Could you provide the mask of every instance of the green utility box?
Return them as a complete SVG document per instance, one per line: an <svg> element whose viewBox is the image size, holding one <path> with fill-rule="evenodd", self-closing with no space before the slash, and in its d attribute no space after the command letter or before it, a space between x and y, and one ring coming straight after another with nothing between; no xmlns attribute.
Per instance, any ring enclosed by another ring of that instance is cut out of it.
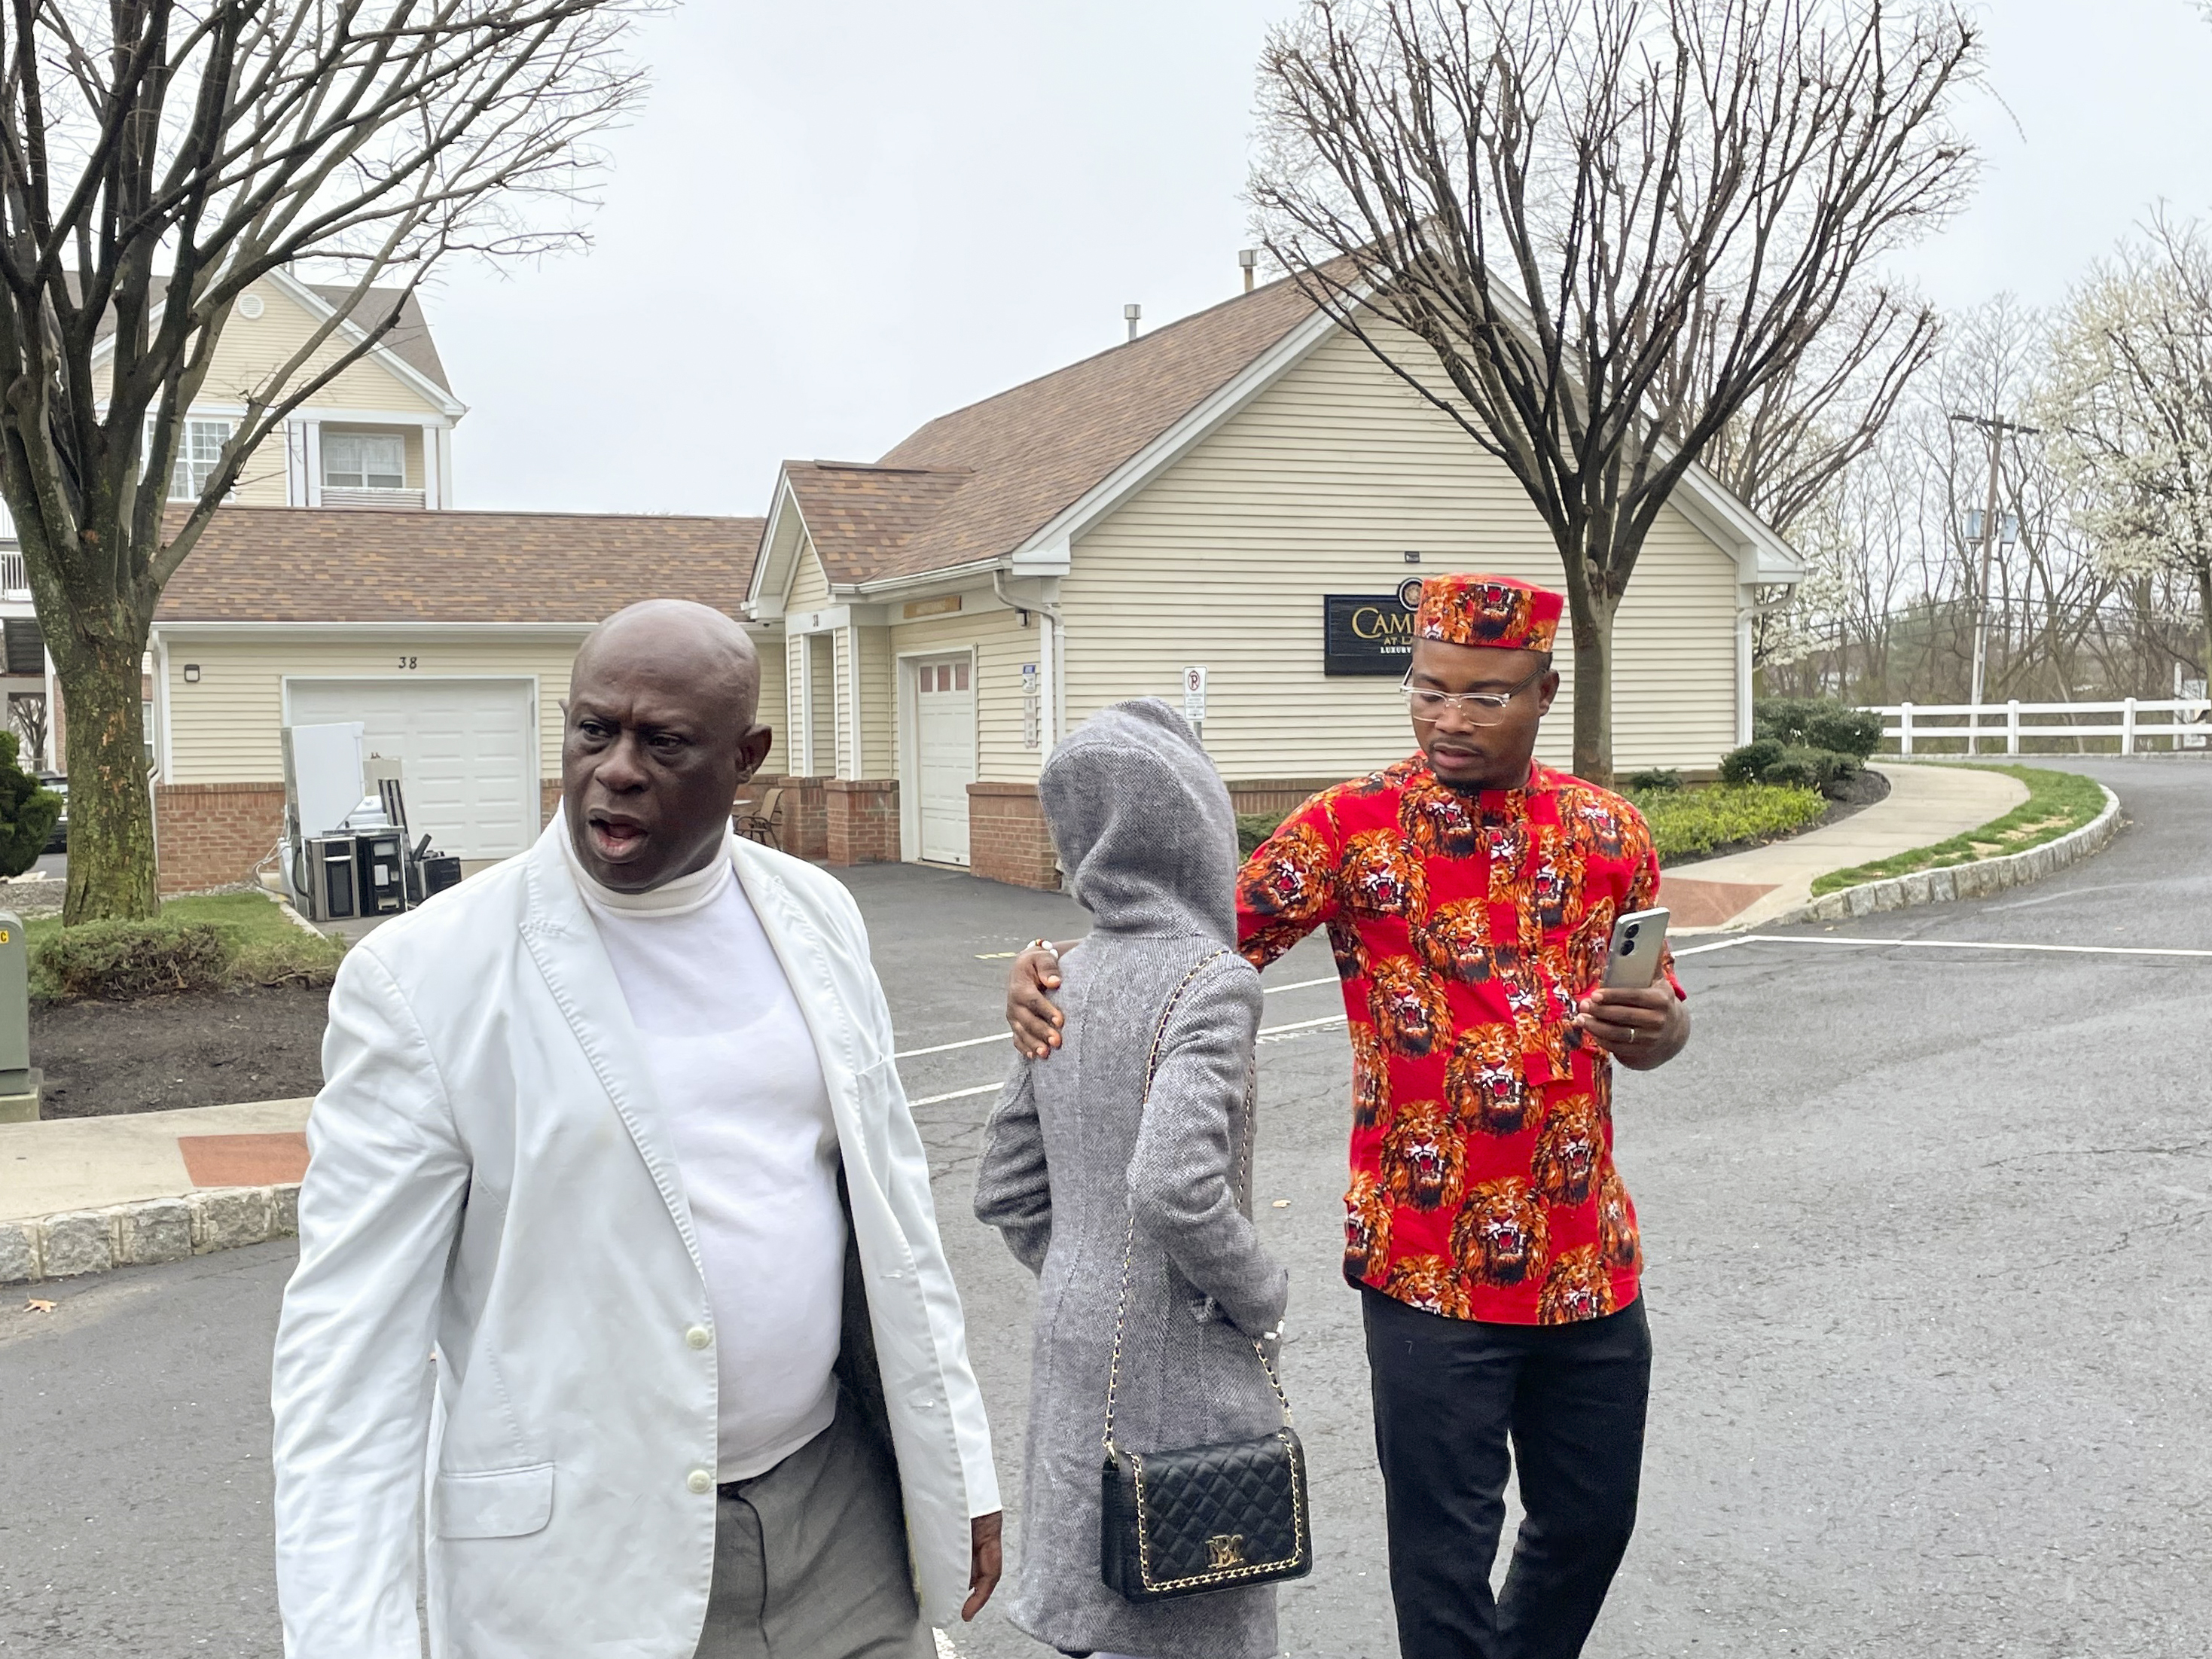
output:
<svg viewBox="0 0 2212 1659"><path fill-rule="evenodd" d="M27 1010L27 942L21 920L12 913L0 909L0 1122L31 1121L39 1118L41 1073L30 1066Z"/></svg>

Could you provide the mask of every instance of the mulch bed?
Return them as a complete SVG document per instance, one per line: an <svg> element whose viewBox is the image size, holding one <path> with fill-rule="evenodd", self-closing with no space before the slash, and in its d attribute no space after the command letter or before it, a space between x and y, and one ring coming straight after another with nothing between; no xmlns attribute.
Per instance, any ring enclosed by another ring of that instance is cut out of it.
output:
<svg viewBox="0 0 2212 1659"><path fill-rule="evenodd" d="M1748 850L1819 830L1838 822L1885 799L1892 788L1888 779L1875 770L1863 769L1851 780L1843 799L1831 799L1822 815L1787 836L1747 839L1722 844L1669 862L1666 867L1687 869L1691 865Z"/></svg>
<svg viewBox="0 0 2212 1659"><path fill-rule="evenodd" d="M112 1002L33 1003L30 1012L30 1059L46 1074L40 1115L49 1118L83 1117L310 1096L321 1088L320 1047L326 1019L328 989L278 987Z"/></svg>

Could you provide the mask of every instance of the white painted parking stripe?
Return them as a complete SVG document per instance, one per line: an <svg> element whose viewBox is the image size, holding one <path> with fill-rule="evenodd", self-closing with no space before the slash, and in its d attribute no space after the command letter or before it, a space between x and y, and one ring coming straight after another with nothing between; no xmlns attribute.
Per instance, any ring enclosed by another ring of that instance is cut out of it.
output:
<svg viewBox="0 0 2212 1659"><path fill-rule="evenodd" d="M910 1107L921 1107L987 1093L997 1092L1003 1085L1002 1082L995 1081L985 1085L910 1100L908 1103Z"/></svg>
<svg viewBox="0 0 2212 1659"><path fill-rule="evenodd" d="M894 1059L904 1059L969 1048L1011 1040L1011 1032L1003 1030L988 1036L963 1040L915 1049L896 1051Z"/></svg>
<svg viewBox="0 0 2212 1659"><path fill-rule="evenodd" d="M1304 1031L1310 1029L1346 1023L1345 1014L1338 1013L1261 1029L1256 1035L1261 1039ZM910 1100L909 1106L921 1107L995 1091L1003 1085L999 1081ZM946 1045L951 1047L968 1045Z"/></svg>
<svg viewBox="0 0 2212 1659"><path fill-rule="evenodd" d="M1992 941L1966 941L1884 938L1747 934L1674 951L1678 959L1754 942L1814 945L2006 951L2172 957L2212 958L2212 949L2109 946Z"/></svg>
<svg viewBox="0 0 2212 1659"><path fill-rule="evenodd" d="M986 1045L1011 1039L1011 1032L1001 1031L986 1036L896 1052L894 1059L905 1059ZM1328 977L1263 988L1263 994L1267 994L1341 983L1334 975Z"/></svg>
<svg viewBox="0 0 2212 1659"><path fill-rule="evenodd" d="M1331 1015L1261 1029L1257 1035L1262 1037L1317 1027L1346 1023L1346 1017L1343 1012L1338 1012Z"/></svg>

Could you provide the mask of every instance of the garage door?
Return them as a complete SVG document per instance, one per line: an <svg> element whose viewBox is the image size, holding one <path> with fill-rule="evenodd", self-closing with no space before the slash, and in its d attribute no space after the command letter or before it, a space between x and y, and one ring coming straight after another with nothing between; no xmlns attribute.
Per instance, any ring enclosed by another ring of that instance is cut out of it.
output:
<svg viewBox="0 0 2212 1659"><path fill-rule="evenodd" d="M970 683L970 659L965 655L915 665L917 745L921 776L920 808L921 858L928 860L967 866L969 860L968 784L975 779L975 694Z"/></svg>
<svg viewBox="0 0 2212 1659"><path fill-rule="evenodd" d="M539 831L538 746L532 682L526 679L403 679L288 680L285 715L295 725L361 721L366 752L400 759L410 830L416 838L428 831L438 850L467 860L501 859L526 849Z"/></svg>

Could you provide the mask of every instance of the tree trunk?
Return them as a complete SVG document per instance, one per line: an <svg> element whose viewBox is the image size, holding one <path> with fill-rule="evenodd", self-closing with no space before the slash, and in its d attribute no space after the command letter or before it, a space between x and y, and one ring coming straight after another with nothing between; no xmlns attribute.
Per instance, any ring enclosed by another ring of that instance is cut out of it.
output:
<svg viewBox="0 0 2212 1659"><path fill-rule="evenodd" d="M1573 714L1572 772L1576 776L1606 788L1613 784L1611 670L1613 657L1613 626L1618 601L1592 585L1570 584L1573 659L1572 711Z"/></svg>
<svg viewBox="0 0 2212 1659"><path fill-rule="evenodd" d="M2209 692L2212 690L2212 559L2197 562L2194 571L2200 607L2200 626L2203 631L2200 642L2204 653L2201 659Z"/></svg>
<svg viewBox="0 0 2212 1659"><path fill-rule="evenodd" d="M56 651L56 668L66 716L70 809L68 874L64 915L65 926L94 920L150 918L159 912L155 842L143 713L142 666L146 629L125 629L127 638L76 638Z"/></svg>

